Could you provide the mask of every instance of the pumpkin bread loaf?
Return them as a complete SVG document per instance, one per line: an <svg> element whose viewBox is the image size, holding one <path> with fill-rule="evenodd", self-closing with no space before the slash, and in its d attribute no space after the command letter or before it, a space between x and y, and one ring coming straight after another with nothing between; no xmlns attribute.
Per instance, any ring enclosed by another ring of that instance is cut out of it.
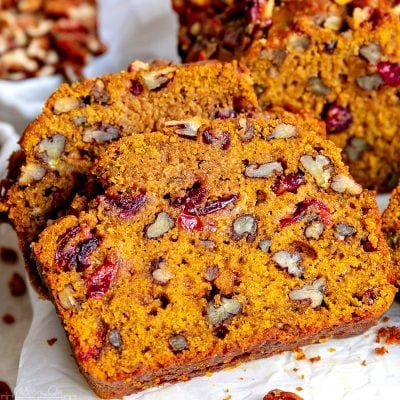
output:
<svg viewBox="0 0 400 400"><path fill-rule="evenodd" d="M0 211L15 227L31 279L34 285L45 295L35 266L30 257L30 243L36 239L39 232L51 221L65 214L72 198L78 192L89 196L96 192L96 186L86 179L86 175L98 155L103 153L110 143L123 136L159 129L166 120L187 118L196 115L206 117L231 116L238 112L256 112L258 106L250 75L235 62L228 64L210 62L179 66L158 62L151 65L140 62L133 62L128 71L87 80L71 85L64 84L51 96L38 118L29 125L20 141L21 150L11 157L8 176L0 185Z"/></svg>
<svg viewBox="0 0 400 400"><path fill-rule="evenodd" d="M389 204L386 210L384 211L382 219L382 229L387 239L388 244L391 249L392 261L394 265L396 278L397 282L397 286L400 287L400 186L393 191L391 196Z"/></svg>
<svg viewBox="0 0 400 400"><path fill-rule="evenodd" d="M395 292L388 248L380 229L380 218L373 193L362 189L349 174L335 145L304 126L302 118L286 117L260 120L241 117L214 121L194 119L167 122L163 131L125 137L110 145L94 165L93 173L102 189L78 215L65 216L46 228L33 246L33 253L65 329L79 367L93 389L101 397L118 397L162 383L183 380L247 360L267 356L330 337L343 337L360 333L376 322L392 303Z"/></svg>
<svg viewBox="0 0 400 400"><path fill-rule="evenodd" d="M280 106L293 111L302 110L310 112L325 121L328 135L343 151L343 157L355 179L366 188L389 191L395 187L400 176L399 146L396 136L400 129L400 16L400 6L397 1L377 0L332 1L328 0L304 1L296 0L280 2L264 1L173 0L173 4L180 17L181 26L179 31L180 53L184 61L215 58L222 60L238 59L245 63L252 72L261 107Z"/></svg>
<svg viewBox="0 0 400 400"><path fill-rule="evenodd" d="M76 80L82 77L82 70L92 57L102 54L105 50L105 46L99 39L97 29L97 6L95 0L2 0L0 4L0 79L15 80L52 75L61 72L69 80Z"/></svg>

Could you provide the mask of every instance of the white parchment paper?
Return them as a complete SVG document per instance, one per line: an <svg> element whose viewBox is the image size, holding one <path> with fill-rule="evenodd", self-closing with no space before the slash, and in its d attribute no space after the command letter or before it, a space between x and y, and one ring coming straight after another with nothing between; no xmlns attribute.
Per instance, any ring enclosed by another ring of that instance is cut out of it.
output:
<svg viewBox="0 0 400 400"><path fill-rule="evenodd" d="M6 324L0 320L0 379L6 382L13 387L15 386L20 353L23 342L30 325L32 316L31 305L28 296L17 297L12 297L10 292L8 283L14 273L19 273L22 277L24 274L23 258L19 256L17 264L4 262L0 258L0 318L6 314L11 314L15 319L14 324ZM6 123L0 122L0 180L3 174L5 166L10 155L17 147L17 136L12 126ZM0 224L0 245L18 251L18 246L15 233L12 231L11 227L5 224Z"/></svg>
<svg viewBox="0 0 400 400"><path fill-rule="evenodd" d="M388 353L382 356L375 354L374 349L382 345L375 343L377 329L381 326L400 325L400 305L395 303L387 314L389 320L381 323L364 334L350 339L332 340L326 343L305 347L306 360L296 360L295 353L288 352L266 359L243 364L235 368L215 373L211 376L196 378L188 382L155 388L126 398L130 400L229 400L261 400L268 391L277 388L294 392L308 400L350 400L395 399L400 398L400 345L385 345ZM101 5L101 35L109 46L109 53L95 60L87 69L88 76L92 76L125 68L132 59L150 60L156 58L176 59L176 21L170 9L169 0L102 0ZM61 400L96 399L79 372L73 358L62 328L51 303L39 300L34 292L30 290L30 297L33 310L33 321L21 352L17 385L15 391L16 399L57 399ZM11 123L19 133L39 113L44 101L60 83L58 76L13 83L0 81L0 120ZM0 232L1 242L16 247L15 236L7 229ZM7 146L12 147L17 142L8 125L3 125L3 131L7 131ZM378 198L382 209L387 202L387 196ZM320 355L321 361L312 363L309 359ZM58 339L52 346L48 346L47 339ZM0 152L0 175L3 166ZM7 342L1 348L6 353Z"/></svg>

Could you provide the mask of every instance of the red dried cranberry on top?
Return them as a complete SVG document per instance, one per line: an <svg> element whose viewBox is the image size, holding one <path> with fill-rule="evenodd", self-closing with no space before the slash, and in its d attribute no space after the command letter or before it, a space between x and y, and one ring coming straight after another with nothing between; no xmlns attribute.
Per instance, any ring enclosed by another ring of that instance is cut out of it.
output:
<svg viewBox="0 0 400 400"><path fill-rule="evenodd" d="M350 112L347 108L333 104L334 105L329 105L324 114L324 119L326 124L327 132L330 133L338 133L343 131L347 129L351 125L353 118Z"/></svg>
<svg viewBox="0 0 400 400"><path fill-rule="evenodd" d="M400 63L381 62L377 64L377 70L379 74L382 78L385 83L386 84L390 86L396 87L400 85Z"/></svg>

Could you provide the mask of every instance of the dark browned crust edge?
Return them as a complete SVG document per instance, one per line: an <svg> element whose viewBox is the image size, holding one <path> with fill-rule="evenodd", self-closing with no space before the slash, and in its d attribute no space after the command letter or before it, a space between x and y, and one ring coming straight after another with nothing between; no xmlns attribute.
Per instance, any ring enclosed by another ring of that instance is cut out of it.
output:
<svg viewBox="0 0 400 400"><path fill-rule="evenodd" d="M141 375L136 375L132 374L132 378L129 382L122 380L110 382L102 381L95 378L85 371L82 366L78 363L81 372L94 392L100 397L105 399L114 398L118 398L155 386L165 383L175 383L181 381L186 381L193 377L205 375L208 372L218 371L227 367L236 366L240 363L257 359L269 357L285 351L290 351L306 345L314 343L321 339L332 338L344 338L361 334L378 322L380 315L376 315L363 319L360 317L336 326L317 332L310 333L310 335L304 334L294 341L283 343L276 339L269 338L257 344L249 351L244 351L238 347L238 348L222 355L221 354L175 368L168 367L164 368L160 368L152 373L148 372Z"/></svg>

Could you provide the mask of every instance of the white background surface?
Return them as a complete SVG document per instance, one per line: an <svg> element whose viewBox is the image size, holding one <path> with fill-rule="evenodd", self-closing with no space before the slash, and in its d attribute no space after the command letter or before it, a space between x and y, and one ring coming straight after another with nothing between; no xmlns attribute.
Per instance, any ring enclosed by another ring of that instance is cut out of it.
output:
<svg viewBox="0 0 400 400"><path fill-rule="evenodd" d="M295 354L288 352L268 359L251 362L230 370L216 373L209 377L196 378L188 382L154 389L128 397L126 399L157 400L161 399L188 400L260 400L270 390L276 388L296 392L296 388L303 388L298 394L306 400L350 400L395 399L400 398L400 345L386 346L388 354L379 357L374 352L377 327L373 327L368 333L351 339L337 340L304 348L307 358L320 355L321 361L312 364L309 360L296 361ZM102 36L109 46L108 54L96 60L87 69L88 75L95 75L124 68L135 58L147 60L158 58L176 59L176 23L167 0L102 0L101 5L101 18ZM16 390L16 399L95 399L79 372L73 359L63 331L51 304L37 299L31 290L30 295L33 311L33 321L23 347ZM0 380L6 380L14 387L20 347L30 323L31 311L28 296L17 299L8 297L7 282L12 273L18 270L22 271L21 256L18 266L0 266L0 316L7 312L13 313L18 321L10 327L0 322ZM44 101L60 82L56 76L15 83L0 82L0 121L10 122L19 133L39 111ZM4 164L2 158L17 142L9 125L0 124L0 144L4 136L8 138L0 156L0 174ZM2 225L0 229L0 244L17 248L16 238L9 227ZM400 304L394 304L389 312L390 320L383 325L400 325ZM46 341L51 338L57 338L57 342L50 347ZM387 196L379 199L382 207L387 203ZM365 360L366 366L360 364Z"/></svg>

